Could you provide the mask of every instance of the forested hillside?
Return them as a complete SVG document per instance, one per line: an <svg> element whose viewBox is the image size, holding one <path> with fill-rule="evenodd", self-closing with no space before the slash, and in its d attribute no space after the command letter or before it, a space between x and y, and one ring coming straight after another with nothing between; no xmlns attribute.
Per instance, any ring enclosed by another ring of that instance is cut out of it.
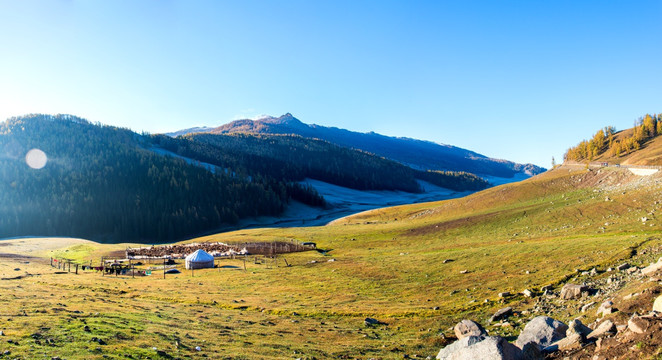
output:
<svg viewBox="0 0 662 360"><path fill-rule="evenodd" d="M90 123L83 119L67 115L29 115L10 119L0 125L0 237L36 235L49 236L72 236L104 241L158 242L171 241L218 229L247 217L281 214L291 199L313 206L326 206L325 201L310 185L302 185L297 182L309 178L361 190L398 190L410 192L421 191L417 178L456 190L475 190L487 187L488 183L475 175L435 172L422 172L374 155L337 146L324 141L291 136L215 135L205 134L174 138L161 135L138 134L130 130ZM26 165L26 153L32 149L41 149L49 158L45 167L36 170ZM182 157L162 155L156 148L164 149ZM199 166L200 162L212 164L212 169Z"/></svg>
<svg viewBox="0 0 662 360"><path fill-rule="evenodd" d="M647 114L637 120L633 128L619 132L611 125L597 131L591 139L580 142L577 146L569 148L564 156L564 160L575 161L588 161L613 159L618 161L618 159L641 149L646 142L653 139L662 134L662 114L658 115Z"/></svg>
<svg viewBox="0 0 662 360"><path fill-rule="evenodd" d="M363 133L337 128L303 123L289 113L277 118L271 117L255 120L238 120L213 129L203 128L195 128L170 134L206 132L218 134L244 133L263 134L292 134L310 138L321 139L343 147L362 150L420 169L425 169L445 171L457 171L508 178L512 177L517 173L523 172L533 176L546 170L532 164L519 164L510 161L490 158L472 151L453 146L407 138L390 137L372 132L368 133Z"/></svg>
<svg viewBox="0 0 662 360"><path fill-rule="evenodd" d="M361 190L397 190L409 192L420 192L421 188L416 180L420 179L443 187L459 191L483 189L489 185L485 180L472 174L464 173L432 171L419 171L393 161L364 152L338 146L322 140L310 139L292 135L266 135L237 133L226 135L204 134L192 134L184 137L172 138L164 136L154 136L154 143L163 148L179 155L213 164L225 169L229 168L248 176L256 176L260 178L273 178L286 182L302 181L306 178L311 178L341 186Z"/></svg>
<svg viewBox="0 0 662 360"><path fill-rule="evenodd" d="M30 115L23 117L10 119L0 125L0 237L31 235L73 236L106 241L135 241L146 242L174 240L215 229L224 224L234 223L242 217L262 215L277 215L283 211L290 194L320 200L316 194L300 186L261 179L249 179L220 172L213 174L204 169L181 160L156 154L142 148L151 146L148 138L125 129L91 124L83 119L68 116ZM48 156L47 166L38 170L28 167L24 159L26 152L33 148L42 149Z"/></svg>

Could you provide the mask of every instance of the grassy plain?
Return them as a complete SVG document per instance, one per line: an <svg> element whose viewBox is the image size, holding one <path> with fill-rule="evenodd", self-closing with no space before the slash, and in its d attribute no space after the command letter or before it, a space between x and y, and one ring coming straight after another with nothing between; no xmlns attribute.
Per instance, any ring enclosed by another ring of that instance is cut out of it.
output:
<svg viewBox="0 0 662 360"><path fill-rule="evenodd" d="M405 355L423 357L436 354L456 321L469 317L485 324L494 310L509 305L520 311L532 308L533 300L518 295L503 299L496 295L501 292L517 293L525 289L537 290L544 285L556 285L582 269L613 265L631 257L637 250L662 245L659 214L662 207L662 179L658 174L640 178L623 169L608 168L587 170L582 167L562 167L523 182L492 188L461 199L380 209L344 218L322 227L241 230L190 240L232 242L285 240L314 241L327 252L309 252L286 255L290 268L281 261L277 267L249 262L244 272L242 260L223 260L219 268L159 277L104 277L94 272L57 274L48 264L48 257L56 255L84 262L124 248L128 244L108 245L76 240L54 244L49 239L18 239L0 243L0 272L3 278L18 278L0 281L0 329L6 335L0 339L0 353L9 349L12 358L152 358L277 359L288 358L401 358ZM515 335L521 325L506 328L489 328L493 334ZM368 315L388 324L369 328L362 321Z"/></svg>

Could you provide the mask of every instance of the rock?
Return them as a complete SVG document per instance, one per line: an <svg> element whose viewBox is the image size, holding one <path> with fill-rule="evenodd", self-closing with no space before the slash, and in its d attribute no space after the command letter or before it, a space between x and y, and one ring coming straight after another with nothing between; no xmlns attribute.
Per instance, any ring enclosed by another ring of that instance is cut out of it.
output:
<svg viewBox="0 0 662 360"><path fill-rule="evenodd" d="M486 331L483 329L481 325L471 320L466 319L461 321L454 327L454 331L457 338L460 339L470 336L474 336L478 337L487 335Z"/></svg>
<svg viewBox="0 0 662 360"><path fill-rule="evenodd" d="M641 271L644 275L648 276L652 276L659 271L662 270L662 258L660 258L657 263L653 263L647 267L643 268Z"/></svg>
<svg viewBox="0 0 662 360"><path fill-rule="evenodd" d="M467 270L463 270L459 272L461 273L459 274L466 274L470 272Z"/></svg>
<svg viewBox="0 0 662 360"><path fill-rule="evenodd" d="M83 331L87 332L91 332L91 330L89 326L87 325L85 325L83 329Z"/></svg>
<svg viewBox="0 0 662 360"><path fill-rule="evenodd" d="M658 297L657 298L653 305L653 311L661 312L662 314L662 295ZM1 336L1 331L0 334Z"/></svg>
<svg viewBox="0 0 662 360"><path fill-rule="evenodd" d="M498 296L501 298L509 297L512 294L509 292L501 292L503 293L499 293Z"/></svg>
<svg viewBox="0 0 662 360"><path fill-rule="evenodd" d="M522 349L523 359L526 360L543 360L544 356L538 345L533 343L526 343Z"/></svg>
<svg viewBox="0 0 662 360"><path fill-rule="evenodd" d="M7 350L6 349L3 353L4 356L7 356L11 354L11 351Z"/></svg>
<svg viewBox="0 0 662 360"><path fill-rule="evenodd" d="M632 293L630 294L629 294L623 297L624 300L629 300L639 295L638 293Z"/></svg>
<svg viewBox="0 0 662 360"><path fill-rule="evenodd" d="M490 322L498 321L507 318L513 314L512 309L512 307L507 307L497 311L490 319Z"/></svg>
<svg viewBox="0 0 662 360"><path fill-rule="evenodd" d="M600 306L597 311L597 316L601 316L607 315L613 313L616 309L611 306L613 306L613 302L609 300L605 300Z"/></svg>
<svg viewBox="0 0 662 360"><path fill-rule="evenodd" d="M576 319L571 321L568 325L568 329L566 331L566 337L567 337L573 334L578 334L583 338L581 339L585 339L588 334L592 332L592 330L588 327L583 324L580 320Z"/></svg>
<svg viewBox="0 0 662 360"><path fill-rule="evenodd" d="M364 320L364 324L367 326L380 325L384 325L385 323L373 318L367 318Z"/></svg>
<svg viewBox="0 0 662 360"><path fill-rule="evenodd" d="M645 333L649 326L649 322L646 319L639 316L634 315L629 319L628 324L628 329L633 332L636 333L641 334Z"/></svg>
<svg viewBox="0 0 662 360"><path fill-rule="evenodd" d="M560 340L553 344L552 346L556 346L557 349L564 351L580 349L583 343L583 337L579 334L575 333Z"/></svg>
<svg viewBox="0 0 662 360"><path fill-rule="evenodd" d="M486 360L524 360L523 355L521 350L504 339L500 337L482 337L468 336L453 343L440 350L436 358L440 360L473 360L477 359Z"/></svg>
<svg viewBox="0 0 662 360"><path fill-rule="evenodd" d="M0 336L5 336L4 332L0 330Z"/></svg>
<svg viewBox="0 0 662 360"><path fill-rule="evenodd" d="M588 309L596 304L595 302L591 302L589 303L588 303L582 306L581 311L582 312L586 312Z"/></svg>
<svg viewBox="0 0 662 360"><path fill-rule="evenodd" d="M626 263L619 265L615 268L619 271L622 271L630 267L630 264Z"/></svg>
<svg viewBox="0 0 662 360"><path fill-rule="evenodd" d="M519 347L523 349L527 343L532 343L537 344L539 348L544 348L565 337L568 326L561 322L550 317L544 316L539 316L529 321L520 334L515 344Z"/></svg>
<svg viewBox="0 0 662 360"><path fill-rule="evenodd" d="M527 289L526 289L522 291L522 294L526 297L531 297L533 296L533 292L531 290Z"/></svg>
<svg viewBox="0 0 662 360"><path fill-rule="evenodd" d="M581 297L583 292L588 292L589 290L588 286L582 285L571 284L567 284L562 287L560 295L561 299L573 299Z"/></svg>
<svg viewBox="0 0 662 360"><path fill-rule="evenodd" d="M598 327L586 336L587 339L595 339L603 337L607 335L616 334L617 330L614 324L611 320L606 320L601 323Z"/></svg>

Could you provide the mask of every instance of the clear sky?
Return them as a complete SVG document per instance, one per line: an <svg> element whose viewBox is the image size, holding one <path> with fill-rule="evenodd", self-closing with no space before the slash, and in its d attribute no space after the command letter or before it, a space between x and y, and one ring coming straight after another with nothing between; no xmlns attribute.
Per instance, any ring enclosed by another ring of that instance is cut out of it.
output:
<svg viewBox="0 0 662 360"><path fill-rule="evenodd" d="M290 112L303 122L429 140L470 149L492 157L549 166L553 155L560 162L564 150L608 124L620 129L631 127L635 119L648 112L662 112L662 1L363 1L315 0L231 1L0 0L0 119L27 113L66 113L139 131L164 132L200 125L217 126L235 119Z"/></svg>

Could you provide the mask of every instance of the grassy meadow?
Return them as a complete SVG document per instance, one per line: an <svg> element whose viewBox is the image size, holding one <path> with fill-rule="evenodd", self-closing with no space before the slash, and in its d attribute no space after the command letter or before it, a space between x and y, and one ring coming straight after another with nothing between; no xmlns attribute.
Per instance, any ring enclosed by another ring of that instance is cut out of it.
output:
<svg viewBox="0 0 662 360"><path fill-rule="evenodd" d="M461 199L380 209L341 219L323 227L254 229L223 233L191 240L233 242L286 240L313 241L325 252L312 251L284 255L277 266L248 262L246 272L242 260L220 260L220 268L170 275L164 280L158 272L149 277L103 276L97 272L59 273L47 263L51 256L98 264L101 256L124 249L131 244L108 245L73 239L17 239L0 242L0 329L6 334L0 338L0 354L8 349L10 358L49 358L53 356L70 359L133 358L167 359L174 358L259 359L393 358L434 356L452 334L450 327L463 318L472 318L486 325L490 314L503 306L514 306L520 320L528 317L520 312L532 308L534 300L517 295L503 299L496 294L507 291L516 294L525 289L538 290L543 286L558 284L582 269L611 266L631 257L638 250L662 245L660 223L657 218L661 208L662 191L661 176L637 177L623 169L605 168L561 167L523 182L492 188ZM487 328L505 336L517 334L521 325L516 320L512 327ZM387 324L371 327L363 324L364 317L375 317Z"/></svg>

